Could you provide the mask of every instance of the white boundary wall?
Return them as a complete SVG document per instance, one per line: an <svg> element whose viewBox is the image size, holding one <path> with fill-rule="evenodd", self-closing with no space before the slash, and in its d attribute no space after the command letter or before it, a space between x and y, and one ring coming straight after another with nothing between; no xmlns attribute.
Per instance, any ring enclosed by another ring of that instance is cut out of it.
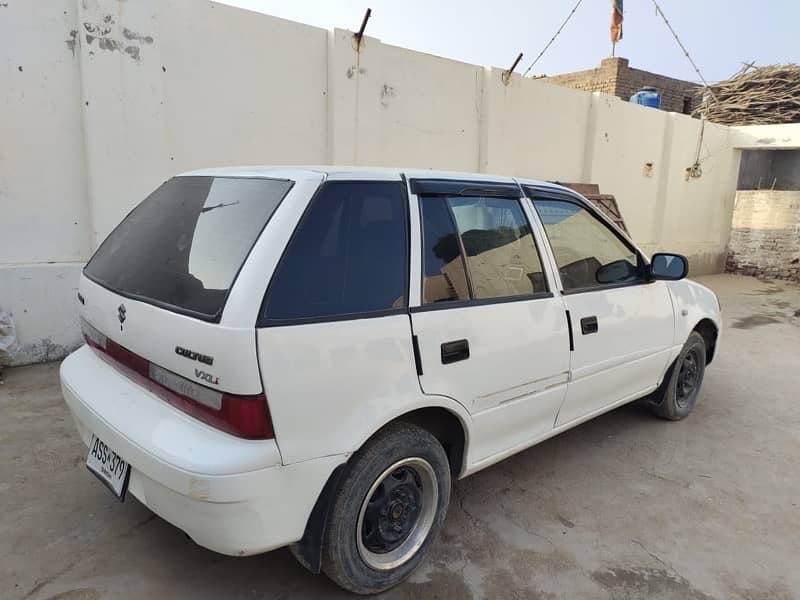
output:
<svg viewBox="0 0 800 600"><path fill-rule="evenodd" d="M562 181L599 183L603 192L615 194L634 238L648 251L669 249L689 255L694 273L721 272L729 233L738 161L732 129L706 123L700 152L702 177L686 179L686 168L695 163L701 124L695 119L628 104L610 96L581 92L514 76L506 87L501 80L501 70L462 63L387 45L367 37L357 53L351 32L324 30L201 0L54 0L46 3L10 0L0 4L0 287L0 309L13 312L20 343L10 362L18 364L58 358L79 344L75 294L80 269L98 243L136 203L173 173L209 166L241 164L345 164L402 166L499 173Z"/></svg>

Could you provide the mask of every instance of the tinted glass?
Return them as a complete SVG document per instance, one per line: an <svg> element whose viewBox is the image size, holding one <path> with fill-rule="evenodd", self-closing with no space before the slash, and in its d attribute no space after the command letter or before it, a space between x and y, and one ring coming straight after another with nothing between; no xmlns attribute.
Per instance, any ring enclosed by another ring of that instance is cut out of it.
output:
<svg viewBox="0 0 800 600"><path fill-rule="evenodd" d="M642 279L637 255L633 249L626 244L606 225L585 209L574 203L564 201L538 199L533 202L545 229L552 248L565 290L588 288L601 285L632 282Z"/></svg>
<svg viewBox="0 0 800 600"><path fill-rule="evenodd" d="M293 236L269 287L265 316L269 320L316 319L389 310L406 307L407 249L407 210L401 182L336 182L326 184L312 201Z"/></svg>
<svg viewBox="0 0 800 600"><path fill-rule="evenodd" d="M135 208L105 240L85 268L85 275L113 291L210 318L220 315L229 290L243 262L267 221L292 185L290 181L252 178L176 177L166 182Z"/></svg>
<svg viewBox="0 0 800 600"><path fill-rule="evenodd" d="M427 304L446 301L469 300L469 291L457 232L449 209L444 198L438 197L422 197L420 202L423 231L423 245L424 249L423 264L424 271L423 288L423 303Z"/></svg>
<svg viewBox="0 0 800 600"><path fill-rule="evenodd" d="M528 295L548 291L541 263L529 225L518 199L469 197L452 197L447 200L454 216L466 256L467 267L475 299L480 299Z"/></svg>

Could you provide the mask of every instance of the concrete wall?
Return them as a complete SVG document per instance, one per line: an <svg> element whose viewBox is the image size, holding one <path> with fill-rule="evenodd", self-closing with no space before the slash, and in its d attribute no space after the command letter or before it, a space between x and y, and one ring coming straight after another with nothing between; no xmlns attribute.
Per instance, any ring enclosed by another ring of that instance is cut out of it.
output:
<svg viewBox="0 0 800 600"><path fill-rule="evenodd" d="M73 0L55 0L47 3L5 1L0 5L0 309L13 315L19 340L11 362L28 362L58 358L79 344L79 337L75 314L75 292L81 265L91 251L91 216L87 196L88 169L85 161L79 59L77 3Z"/></svg>
<svg viewBox="0 0 800 600"><path fill-rule="evenodd" d="M727 263L727 271L764 277L800 281L800 191L782 191L760 190L758 191L738 191L736 195L736 204L733 216Z"/></svg>
<svg viewBox="0 0 800 600"><path fill-rule="evenodd" d="M481 171L493 173L541 178L567 182L584 182L584 166L589 140L596 134L590 119L592 104L600 101L601 97L535 80L513 76L508 86L502 84L502 70L492 69L486 73L481 121L483 132Z"/></svg>
<svg viewBox="0 0 800 600"><path fill-rule="evenodd" d="M766 149L771 150L800 148L800 123L790 124L735 126L730 128L733 134L732 143L737 149Z"/></svg>
<svg viewBox="0 0 800 600"><path fill-rule="evenodd" d="M607 95L586 93L515 76L504 86L501 70L462 63L391 46L366 36L358 52L350 31L328 31L201 0L54 0L48 4L10 0L0 3L0 103L0 309L12 312L20 340L10 362L19 363L58 357L79 343L74 294L81 266L101 240L140 199L174 173L210 165L325 163L402 166L500 173L551 180L600 183L602 193L615 194L633 236L646 250L671 249L688 254L695 273L719 271L728 233L738 158L729 129L706 124L699 151L700 177L686 177L686 170L697 158L701 121L636 106ZM737 131L738 143L752 136Z"/></svg>

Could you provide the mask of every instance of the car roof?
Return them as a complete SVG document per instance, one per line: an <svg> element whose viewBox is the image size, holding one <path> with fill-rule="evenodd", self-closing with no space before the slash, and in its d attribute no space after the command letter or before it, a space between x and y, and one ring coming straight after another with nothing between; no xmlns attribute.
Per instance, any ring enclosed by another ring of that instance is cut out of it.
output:
<svg viewBox="0 0 800 600"><path fill-rule="evenodd" d="M404 176L408 178L458 180L466 180L501 183L515 183L570 191L574 194L571 190L555 183L533 179L481 173L462 172L412 168L365 167L359 166L303 165L293 166L239 166L208 168L182 173L178 176L250 177L264 177L297 180L310 179L318 179L320 175L329 180L380 179L399 180Z"/></svg>

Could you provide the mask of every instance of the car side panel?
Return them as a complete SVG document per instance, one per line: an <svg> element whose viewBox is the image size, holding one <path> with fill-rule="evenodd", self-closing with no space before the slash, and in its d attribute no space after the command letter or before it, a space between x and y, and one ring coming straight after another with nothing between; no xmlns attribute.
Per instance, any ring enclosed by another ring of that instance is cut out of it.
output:
<svg viewBox="0 0 800 600"><path fill-rule="evenodd" d="M475 430L469 452L469 460L480 460L542 432L550 430L566 392L569 367L569 341L563 305L560 298L542 298L530 300L411 313L415 332L418 337L423 373L419 379L423 390L429 394L441 394L455 399L467 409L473 418ZM468 339L470 355L468 359L444 365L440 351L443 341Z"/></svg>
<svg viewBox="0 0 800 600"><path fill-rule="evenodd" d="M425 406L441 406L458 415L468 429L469 416L457 402L422 396L417 377L408 314L391 316L278 327L265 327L257 330L257 341L262 377L283 462L288 464L328 455L354 452L376 431L397 416Z"/></svg>
<svg viewBox="0 0 800 600"><path fill-rule="evenodd" d="M575 350L572 357L571 376L566 399L556 421L557 426L567 423L622 398L645 394L655 389L667 365L674 334L673 309L669 294L663 282L652 283L567 295L565 301L573 320ZM582 333L581 319L596 317L597 329L594 333Z"/></svg>
<svg viewBox="0 0 800 600"><path fill-rule="evenodd" d="M705 319L710 319L715 325L717 329L717 339L715 345L715 353L719 351L722 331L721 309L716 296L709 288L689 279L665 282L671 296L675 312L675 326L673 348L669 362L670 364L680 352L689 335L699 322Z"/></svg>

